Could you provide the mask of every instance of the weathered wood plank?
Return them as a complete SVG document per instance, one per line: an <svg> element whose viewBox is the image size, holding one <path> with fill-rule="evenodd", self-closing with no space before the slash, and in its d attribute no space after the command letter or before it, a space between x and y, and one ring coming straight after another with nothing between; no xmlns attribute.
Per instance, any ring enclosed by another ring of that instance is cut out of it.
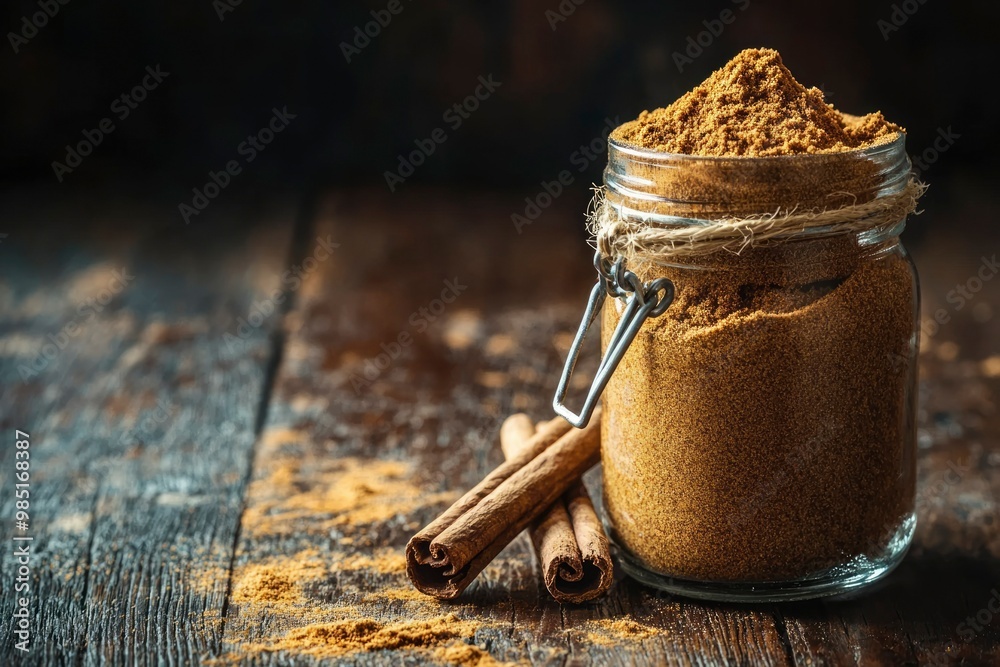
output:
<svg viewBox="0 0 1000 667"><path fill-rule="evenodd" d="M7 641L0 650L0 664L194 664L204 655L217 652L228 574L255 427L275 345L271 335L281 319L275 315L239 332L237 320L280 287L291 235L291 209L254 212L255 224L248 231L235 224L226 234L148 224L156 215L139 209L128 213L147 225L122 245L117 230L83 228L54 247L51 239L28 233L0 249L13 252L16 279L3 290L7 304L0 322L4 435L14 427L31 431L32 437L32 638L30 652L23 656ZM77 305L107 289L115 270L123 270L127 284L97 314L82 321L79 333L35 376L22 383L16 369L79 314ZM6 639L13 606L10 549L0 555L0 630ZM4 445L1 511L5 522L13 519L11 454Z"/></svg>
<svg viewBox="0 0 1000 667"><path fill-rule="evenodd" d="M5 640L0 652L0 661L7 663L71 664L83 649L86 629L84 603L98 479L77 463L86 460L93 444L88 434L101 420L89 397L91 391L107 393L114 352L134 331L134 317L120 310L122 291L100 313L85 304L111 288L113 270L130 269L134 242L96 248L80 245L77 253L67 252L66 245L26 232L28 224L19 232L13 231L0 248L2 315L0 322L0 392L2 396L0 415L4 445L0 450L0 509L3 519L5 541L9 546L13 535L33 536L30 584L30 653L16 652L10 620L15 609L16 586L14 548L4 548L0 554L0 627ZM29 532L14 530L14 428L31 433ZM63 240L70 245L82 240L69 229ZM68 322L78 325L76 329L66 329ZM64 393L59 387L76 387Z"/></svg>

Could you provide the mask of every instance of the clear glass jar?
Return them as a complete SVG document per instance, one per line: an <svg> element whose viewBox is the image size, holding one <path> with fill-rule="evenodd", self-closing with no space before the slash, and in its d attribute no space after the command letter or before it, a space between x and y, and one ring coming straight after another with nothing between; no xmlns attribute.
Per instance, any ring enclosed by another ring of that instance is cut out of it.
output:
<svg viewBox="0 0 1000 667"><path fill-rule="evenodd" d="M661 315L645 320L603 392L602 445L604 506L608 530L628 575L652 586L691 597L730 601L789 600L835 594L870 583L888 573L904 557L915 528L915 414L918 338L918 284L915 270L898 238L906 219L868 231L843 233L817 228L766 245L660 261L636 261L628 266L644 282L667 277L675 287L674 301ZM665 224L703 224L699 219L755 214L798 205L800 210L869 201L900 192L909 181L910 167L902 136L893 143L851 153L758 158L695 157L642 150L610 142L605 180L607 201L623 218ZM624 308L623 298L606 298L601 329L605 349Z"/></svg>

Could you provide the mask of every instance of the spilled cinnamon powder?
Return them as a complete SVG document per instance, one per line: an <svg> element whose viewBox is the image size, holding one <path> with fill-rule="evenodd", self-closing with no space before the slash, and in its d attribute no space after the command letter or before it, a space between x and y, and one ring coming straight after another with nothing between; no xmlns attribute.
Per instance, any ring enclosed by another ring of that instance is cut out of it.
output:
<svg viewBox="0 0 1000 667"><path fill-rule="evenodd" d="M409 620L392 623L383 623L371 619L351 620L312 624L294 629L279 639L244 646L244 654L281 653L325 659L347 656L356 653L380 651L407 651L414 655L428 657L462 667L494 667L511 664L498 662L486 651L464 641L472 638L483 625L474 621L462 620L453 613L424 620Z"/></svg>
<svg viewBox="0 0 1000 667"><path fill-rule="evenodd" d="M302 583L321 579L327 572L326 564L318 558L319 550L311 549L289 558L271 559L268 562L250 565L237 571L234 577L233 602L240 603L272 604L281 603L297 603L305 601L302 590Z"/></svg>
<svg viewBox="0 0 1000 667"><path fill-rule="evenodd" d="M224 654L204 662L217 666L241 664L253 657L280 653L283 657L344 658L370 651L394 651L393 659L422 664L434 662L467 667L496 667L504 664L483 648L483 639L476 646L476 632L497 626L497 620L486 618L475 605L447 605L421 594L406 583L400 550L386 547L359 554L313 547L285 556L266 556L237 567L232 578L234 608L226 620ZM579 641L605 647L622 646L651 635L655 630L628 617L611 621L595 621L570 632ZM203 572L196 570L188 575L188 584L206 593L225 585L226 570L207 563ZM490 578L500 580L520 564L502 557L490 564ZM201 614L203 623L217 632L221 620L217 608ZM496 607L503 610L509 602L501 602Z"/></svg>
<svg viewBox="0 0 1000 667"><path fill-rule="evenodd" d="M433 598L430 598L409 585L397 587L386 588L370 594L364 598L368 601L376 603L384 603L391 600L397 600L424 603L429 601L440 603Z"/></svg>
<svg viewBox="0 0 1000 667"><path fill-rule="evenodd" d="M265 652L293 651L298 654L322 658L338 657L352 652L407 649L441 649L455 640L473 637L480 624L462 620L453 613L426 620L406 621L388 624L369 619L307 625L290 631L282 639L252 647Z"/></svg>
<svg viewBox="0 0 1000 667"><path fill-rule="evenodd" d="M230 615L226 627L226 652L213 661L217 665L239 664L252 656L274 653L321 658L345 656L358 652L386 650L401 651L426 663L433 659L467 667L492 667L499 664L483 649L465 642L492 622L462 618L453 613L444 615L443 605L405 585L404 563L398 549L381 548L368 553L323 552L314 547L286 556L270 556L237 568L233 575L232 600L239 612ZM204 573L193 572L189 583L211 590L225 573L214 567ZM203 620L217 627L218 615L215 610L205 613Z"/></svg>
<svg viewBox="0 0 1000 667"><path fill-rule="evenodd" d="M755 157L809 153L832 153L867 147L891 141L903 130L886 120L880 111L859 117L844 114L825 102L823 94L818 88L804 88L784 65L778 52L771 49L746 49L702 83L667 107L642 112L636 120L624 123L613 131L610 138L621 143L663 152L707 156L744 156Z"/></svg>
<svg viewBox="0 0 1000 667"><path fill-rule="evenodd" d="M461 667L493 667L508 664L496 661L489 653L473 645L459 642L455 642L447 646L436 649L433 654L436 659Z"/></svg>
<svg viewBox="0 0 1000 667"><path fill-rule="evenodd" d="M261 566L253 566L250 573L243 578L239 586L234 591L232 599L236 602L250 601L257 602L297 602L302 600L301 593L296 585L289 577L273 568Z"/></svg>
<svg viewBox="0 0 1000 667"><path fill-rule="evenodd" d="M319 464L319 470L312 466L304 467L301 458L288 458L275 460L268 475L252 482L249 492L249 502L243 518L243 528L251 535L327 534L332 527L345 531L398 518L404 519L423 508L452 501L455 497L454 492L431 492L411 481L411 466L405 462L371 459L345 458Z"/></svg>
<svg viewBox="0 0 1000 667"><path fill-rule="evenodd" d="M641 623L627 616L619 619L603 619L592 621L585 626L587 630L585 637L588 642L595 645L609 647L616 647L645 639L656 635L660 632L656 628Z"/></svg>
<svg viewBox="0 0 1000 667"><path fill-rule="evenodd" d="M399 549L387 548L380 548L364 554L357 553L345 556L337 562L336 566L340 571L349 570L368 570L381 574L394 574L401 575L405 573L405 557Z"/></svg>

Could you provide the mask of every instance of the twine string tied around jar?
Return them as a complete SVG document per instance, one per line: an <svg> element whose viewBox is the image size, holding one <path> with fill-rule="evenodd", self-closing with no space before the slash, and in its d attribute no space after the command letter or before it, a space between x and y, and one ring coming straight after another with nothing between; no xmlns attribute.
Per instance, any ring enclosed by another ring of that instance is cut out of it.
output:
<svg viewBox="0 0 1000 667"><path fill-rule="evenodd" d="M638 259L655 260L703 255L721 251L739 254L748 248L775 243L809 232L825 235L856 233L891 227L910 214L918 213L916 204L928 186L911 176L904 187L897 192L880 196L867 201L828 209L801 210L797 207L742 217L723 217L712 219L697 219L659 215L653 216L630 211L627 215L607 199L604 187L596 187L587 215L588 229L593 236L595 248L605 257L622 258L627 262Z"/></svg>

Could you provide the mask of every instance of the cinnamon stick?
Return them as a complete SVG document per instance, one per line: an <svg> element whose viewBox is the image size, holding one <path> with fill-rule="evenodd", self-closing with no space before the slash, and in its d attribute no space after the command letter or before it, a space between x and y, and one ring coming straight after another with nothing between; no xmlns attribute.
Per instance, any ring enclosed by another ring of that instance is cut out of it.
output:
<svg viewBox="0 0 1000 667"><path fill-rule="evenodd" d="M610 588L613 578L613 567L608 540L585 487L579 479L544 513L530 527L530 537L540 564L544 582L551 595L559 602L582 603L604 594ZM537 430L528 415L520 413L508 417L502 426L500 434L501 447L506 457L512 458L518 455Z"/></svg>
<svg viewBox="0 0 1000 667"><path fill-rule="evenodd" d="M499 552L547 508L599 459L599 412L584 429L575 429L560 417L549 422L529 439L521 453L502 464L434 521L410 539L406 549L407 574L416 588L426 594L443 599L456 598Z"/></svg>

